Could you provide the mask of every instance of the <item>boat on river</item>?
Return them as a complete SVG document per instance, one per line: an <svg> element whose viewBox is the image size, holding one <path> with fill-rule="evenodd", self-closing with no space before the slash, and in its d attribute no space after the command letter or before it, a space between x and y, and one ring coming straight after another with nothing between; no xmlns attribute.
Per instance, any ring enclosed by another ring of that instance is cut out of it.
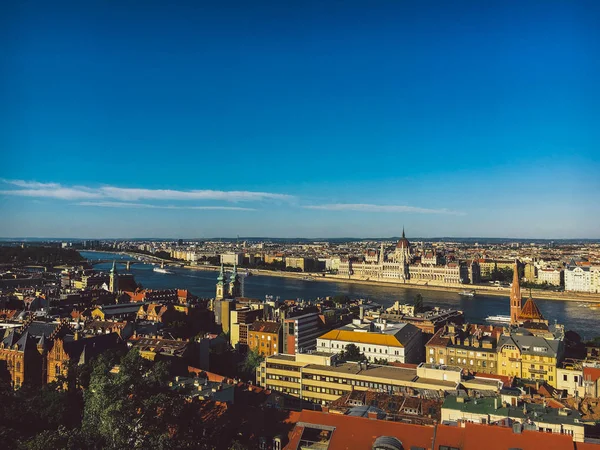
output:
<svg viewBox="0 0 600 450"><path fill-rule="evenodd" d="M164 268L164 262L162 262L160 267L154 267L153 270L155 272L165 274L169 274L173 273Z"/></svg>
<svg viewBox="0 0 600 450"><path fill-rule="evenodd" d="M459 293L460 296L469 297L475 297L476 293L475 290L464 290L460 292Z"/></svg>
<svg viewBox="0 0 600 450"><path fill-rule="evenodd" d="M511 318L510 316L500 315L496 315L492 316L488 316L485 320L489 322L500 323L509 323L511 322Z"/></svg>

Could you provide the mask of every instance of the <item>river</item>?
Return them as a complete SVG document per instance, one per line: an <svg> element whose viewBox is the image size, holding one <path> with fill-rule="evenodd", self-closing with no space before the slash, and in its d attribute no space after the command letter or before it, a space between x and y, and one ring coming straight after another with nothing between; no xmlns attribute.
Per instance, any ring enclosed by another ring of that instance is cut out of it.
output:
<svg viewBox="0 0 600 450"><path fill-rule="evenodd" d="M484 323L488 315L509 315L509 297L492 296L480 294L473 298L462 297L456 293L387 286L378 286L329 281L309 281L292 278L255 275L244 279L244 296L253 298L264 299L266 295L288 299L302 298L307 300L340 294L346 295L353 299L359 298L370 299L384 306L391 306L397 299L402 303L411 302L419 292L422 296L425 305L457 308L464 311L466 321L473 323ZM154 265L137 263L131 266L130 272L143 287L154 289L180 288L189 290L194 294L201 297L214 297L217 272L169 267L172 274L162 274L153 271ZM546 319L564 324L566 329L576 331L586 340L600 335L600 309L590 309L577 302L538 299L536 303ZM83 257L90 260L101 259L115 259L117 263L117 270L125 272L125 261L133 258L121 254L80 251ZM98 270L108 271L113 263L103 263L93 266Z"/></svg>

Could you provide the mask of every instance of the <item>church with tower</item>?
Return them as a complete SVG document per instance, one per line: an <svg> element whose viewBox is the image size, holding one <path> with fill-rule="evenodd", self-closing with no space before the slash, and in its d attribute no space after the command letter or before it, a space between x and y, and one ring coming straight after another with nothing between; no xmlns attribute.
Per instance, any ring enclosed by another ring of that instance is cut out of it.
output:
<svg viewBox="0 0 600 450"><path fill-rule="evenodd" d="M232 299L236 298L241 297L241 286L239 276L237 272L237 265L234 265L229 281L228 281L224 270L224 266L222 264L217 279L215 300Z"/></svg>

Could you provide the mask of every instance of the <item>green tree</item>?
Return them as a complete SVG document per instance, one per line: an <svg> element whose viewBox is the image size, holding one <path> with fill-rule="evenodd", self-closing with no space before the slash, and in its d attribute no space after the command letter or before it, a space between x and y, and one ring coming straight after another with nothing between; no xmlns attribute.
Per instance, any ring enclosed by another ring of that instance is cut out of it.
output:
<svg viewBox="0 0 600 450"><path fill-rule="evenodd" d="M359 348L355 344L351 343L346 345L345 349L341 351L341 356L343 360L350 361L361 361L365 359L364 355L361 353Z"/></svg>
<svg viewBox="0 0 600 450"><path fill-rule="evenodd" d="M242 370L246 376L251 377L253 380L255 375L256 370L264 360L264 357L256 350L249 350L246 356L242 365Z"/></svg>
<svg viewBox="0 0 600 450"><path fill-rule="evenodd" d="M121 359L118 374L111 373L112 363L108 358L99 357L92 372L89 387L85 392L85 404L82 431L98 443L99 447L112 449L121 448L168 448L170 440L170 432L176 428L176 419L179 409L184 407L177 394L170 390L167 383L169 376L166 365L162 362L154 363L141 357L137 350L132 350Z"/></svg>

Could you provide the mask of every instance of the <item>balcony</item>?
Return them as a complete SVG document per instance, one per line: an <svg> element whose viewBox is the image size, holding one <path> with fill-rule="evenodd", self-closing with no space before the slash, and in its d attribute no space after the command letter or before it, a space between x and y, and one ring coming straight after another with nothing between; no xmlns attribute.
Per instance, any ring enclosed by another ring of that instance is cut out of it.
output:
<svg viewBox="0 0 600 450"><path fill-rule="evenodd" d="M542 374L544 375L548 373L548 371L541 369L528 369L528 371L532 374Z"/></svg>

